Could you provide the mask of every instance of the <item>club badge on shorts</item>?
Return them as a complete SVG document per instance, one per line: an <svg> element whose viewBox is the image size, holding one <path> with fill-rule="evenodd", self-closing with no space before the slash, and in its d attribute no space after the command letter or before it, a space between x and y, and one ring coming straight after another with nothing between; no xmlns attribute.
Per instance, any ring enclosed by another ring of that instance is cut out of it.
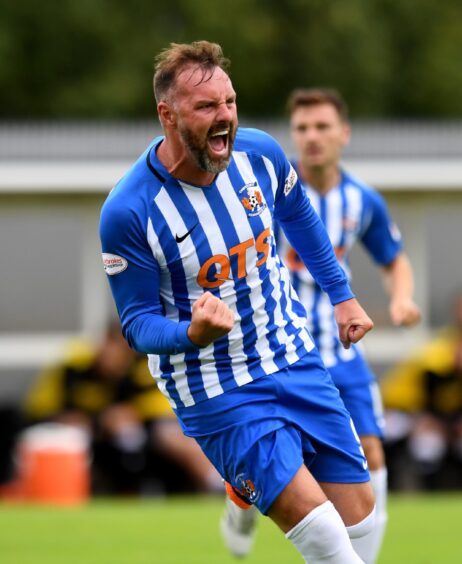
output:
<svg viewBox="0 0 462 564"><path fill-rule="evenodd" d="M238 484L238 489L241 494L249 500L252 504L256 503L261 496L261 491L257 490L254 484L250 479L246 478L244 474L239 474L236 478L236 484Z"/></svg>

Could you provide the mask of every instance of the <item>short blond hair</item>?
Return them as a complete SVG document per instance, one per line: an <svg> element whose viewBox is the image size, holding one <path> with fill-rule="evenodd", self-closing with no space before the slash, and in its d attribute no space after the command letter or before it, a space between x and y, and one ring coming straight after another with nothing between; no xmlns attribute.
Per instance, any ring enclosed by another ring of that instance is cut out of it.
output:
<svg viewBox="0 0 462 564"><path fill-rule="evenodd" d="M171 43L169 47L162 50L155 60L155 69L153 81L154 93L157 103L166 98L170 89L174 86L178 74L185 68L190 65L195 65L202 69L203 73L202 80L206 80L207 72L211 76L212 72L215 67L219 67L229 75L230 60L224 57L222 49L219 44L203 40L193 42L189 44L183 44Z"/></svg>

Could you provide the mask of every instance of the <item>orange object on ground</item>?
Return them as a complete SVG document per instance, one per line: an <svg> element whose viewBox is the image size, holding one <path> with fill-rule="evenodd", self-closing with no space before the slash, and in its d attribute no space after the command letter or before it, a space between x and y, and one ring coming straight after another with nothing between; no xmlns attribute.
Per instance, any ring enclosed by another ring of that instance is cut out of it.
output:
<svg viewBox="0 0 462 564"><path fill-rule="evenodd" d="M79 505L88 499L90 491L90 464L87 438L84 432L76 428L59 424L51 423L37 425L25 431L19 439L17 451L18 475L18 483L21 497L24 501L57 505Z"/></svg>

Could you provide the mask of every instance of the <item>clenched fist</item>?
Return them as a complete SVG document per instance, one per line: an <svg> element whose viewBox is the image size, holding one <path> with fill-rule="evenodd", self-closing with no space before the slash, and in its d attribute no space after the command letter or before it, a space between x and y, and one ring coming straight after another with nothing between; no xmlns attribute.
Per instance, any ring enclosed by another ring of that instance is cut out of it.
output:
<svg viewBox="0 0 462 564"><path fill-rule="evenodd" d="M234 322L234 312L227 306L225 302L214 296L209 292L205 292L193 305L191 323L188 329L188 336L193 343L199 346L203 347L208 345L219 338L227 334L232 329Z"/></svg>
<svg viewBox="0 0 462 564"><path fill-rule="evenodd" d="M356 343L363 338L365 334L373 328L373 322L355 298L340 303L335 306L335 316L339 331L339 338L344 348L348 349L352 343Z"/></svg>
<svg viewBox="0 0 462 564"><path fill-rule="evenodd" d="M421 316L419 307L415 304L413 300L409 298L393 299L389 307L390 315L393 325L398 326L405 326L410 327L416 324L420 321Z"/></svg>

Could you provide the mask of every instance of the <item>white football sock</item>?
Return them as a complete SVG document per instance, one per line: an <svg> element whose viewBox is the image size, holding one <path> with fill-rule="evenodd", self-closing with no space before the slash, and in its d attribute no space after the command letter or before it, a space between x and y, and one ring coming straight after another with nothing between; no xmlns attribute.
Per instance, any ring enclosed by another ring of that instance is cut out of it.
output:
<svg viewBox="0 0 462 564"><path fill-rule="evenodd" d="M382 543L388 518L387 511L387 469L383 467L375 471L370 471L371 483L374 491L376 503L375 518L375 523L373 529L368 533L351 541L356 551L359 554L366 564L374 564L377 560Z"/></svg>
<svg viewBox="0 0 462 564"><path fill-rule="evenodd" d="M316 564L321 562L325 564L359 564L363 562L355 552L353 548L346 529L340 516L329 500L314 509L285 535L290 540L301 554L306 562L310 564Z"/></svg>

